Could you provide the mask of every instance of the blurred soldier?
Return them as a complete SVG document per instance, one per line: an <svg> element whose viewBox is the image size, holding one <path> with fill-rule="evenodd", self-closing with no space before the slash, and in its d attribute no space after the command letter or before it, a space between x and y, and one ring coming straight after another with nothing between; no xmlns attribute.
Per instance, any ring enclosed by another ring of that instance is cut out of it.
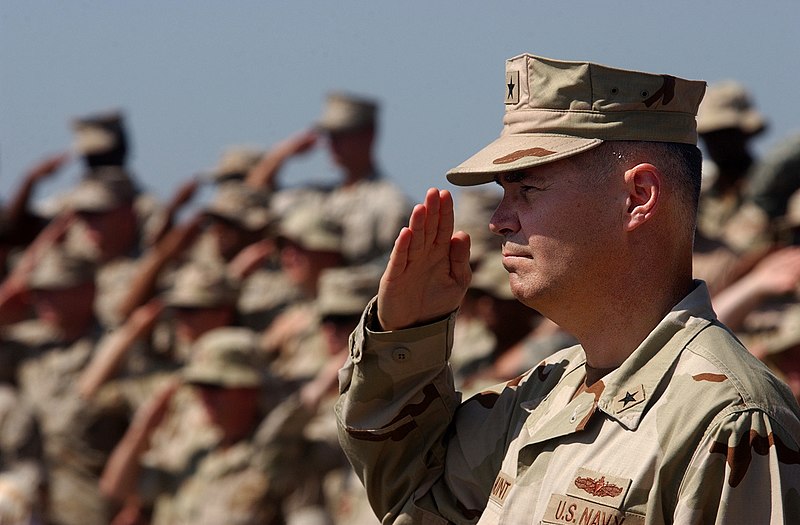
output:
<svg viewBox="0 0 800 525"><path fill-rule="evenodd" d="M160 297L154 299L139 308L110 336L106 339L94 358L83 373L79 382L79 389L84 397L90 398L111 378L120 374L139 380L145 379L154 374L157 379L185 363L189 357L191 347L197 339L210 330L235 324L236 289L222 272L215 268L196 263L186 265L177 271L172 286Z"/></svg>
<svg viewBox="0 0 800 525"><path fill-rule="evenodd" d="M260 441L258 430L265 413L262 404L262 389L266 387L265 379L254 363L255 339L250 331L236 328L221 328L207 333L197 341L190 361L181 374L184 383L192 387L201 400L209 420L219 431L219 439L215 444L201 451L179 468L164 469L156 465L142 465L141 460L153 434L163 420L178 384L171 385L159 393L139 411L124 438L111 457L102 476L101 490L121 503L135 497L151 503L162 493L172 494L169 505L156 506L152 524L263 524L282 523L279 486L290 479L274 479L273 460L280 459L273 448L275 443ZM291 478L290 472L280 472L287 478Z"/></svg>
<svg viewBox="0 0 800 525"><path fill-rule="evenodd" d="M246 248L268 238L268 229L274 222L266 198L258 192L239 184L222 185L210 204L205 208L204 213L210 220L206 230L193 249L191 257L205 264L213 264L224 267L233 260Z"/></svg>
<svg viewBox="0 0 800 525"><path fill-rule="evenodd" d="M16 347L24 351L16 374L22 400L30 406L42 431L48 494L48 524L108 524L111 510L96 488L99 476L108 454L121 436L129 416L125 408L99 398L89 402L79 396L76 387L77 379L98 345L102 332L93 311L95 289L93 267L87 261L75 258L58 249L50 249L31 276L29 286L33 293L37 320L10 327L4 352Z"/></svg>
<svg viewBox="0 0 800 525"><path fill-rule="evenodd" d="M74 137L73 150L82 160L86 169L82 178L103 178L108 174L121 175L129 180L135 194L133 205L140 235L138 248L143 249L157 239L165 220L166 211L162 209L155 196L142 190L139 182L129 169L128 164L130 149L130 139L124 116L121 110L109 110L89 114L74 118L71 123Z"/></svg>
<svg viewBox="0 0 800 525"><path fill-rule="evenodd" d="M77 216L77 223L68 233L65 243L67 249L78 256L89 258L98 264L96 279L97 285L96 314L107 328L118 326L123 320L120 310L120 304L128 290L131 280L137 269L139 254L139 236L140 232L134 207L135 191L129 178L117 168L101 167L96 170L101 176L82 180L65 198L66 208Z"/></svg>
<svg viewBox="0 0 800 525"><path fill-rule="evenodd" d="M279 237L281 271L289 283L300 291L300 299L286 307L265 330L262 340L262 350L270 360L270 368L277 375L288 380L305 380L314 376L327 361L320 326L320 320L315 305L318 294L321 275L328 269L341 266L343 262L342 248L343 236L341 225L327 217L322 210L314 206L302 206L291 211L281 223Z"/></svg>
<svg viewBox="0 0 800 525"><path fill-rule="evenodd" d="M321 276L317 308L329 358L328 363L318 373L316 377L301 389L300 396L307 409L315 412L315 416L304 431L304 436L309 442L318 444L314 448L318 455L328 456L323 463L333 468L328 472L311 473L311 478L306 486L319 483L324 495L327 512L337 525L361 525L378 523L369 506L363 486L359 482L338 443L335 418L333 408L338 395L337 385L338 371L347 359L347 344L350 334L357 325L364 308L377 292L381 271L380 267L371 265L356 267L327 269Z"/></svg>
<svg viewBox="0 0 800 525"><path fill-rule="evenodd" d="M506 61L504 127L501 136L448 173L448 181L465 186L497 182L504 195L489 225L503 240L503 260L514 296L574 335L581 344L559 351L521 377L485 390L462 403L448 364L456 312L470 282L469 237L453 230L453 202L450 192L431 188L397 239L377 294L350 340L350 361L342 371L337 411L340 441L366 487L373 507L383 523L708 523L796 521L800 411L790 391L716 320L705 284L693 280L691 261L701 170L694 115L705 90L705 82L614 68L587 62L554 60L523 53Z"/></svg>
<svg viewBox="0 0 800 525"><path fill-rule="evenodd" d="M724 81L710 86L698 111L697 131L713 164L704 166L706 181L699 208L698 231L710 239L720 239L726 223L736 212L742 203L749 173L756 161L751 150L751 140L765 130L767 123L763 116L755 109L751 96L742 85L734 81Z"/></svg>
<svg viewBox="0 0 800 525"><path fill-rule="evenodd" d="M374 158L374 149L378 131L378 105L376 101L358 96L337 92L329 94L325 108L313 131L307 131L278 144L263 157L261 162L250 173L247 183L274 192L278 189L277 174L284 162L293 156L307 151L315 145L321 132L327 137L331 157L341 172L341 181L327 188L318 188L322 193L315 194L304 188L299 191L285 191L275 196L274 209L280 215L300 201L307 201L316 197L330 218L342 223L344 230L343 252L349 264L362 263L387 254L410 209L408 199L399 188L382 176Z"/></svg>

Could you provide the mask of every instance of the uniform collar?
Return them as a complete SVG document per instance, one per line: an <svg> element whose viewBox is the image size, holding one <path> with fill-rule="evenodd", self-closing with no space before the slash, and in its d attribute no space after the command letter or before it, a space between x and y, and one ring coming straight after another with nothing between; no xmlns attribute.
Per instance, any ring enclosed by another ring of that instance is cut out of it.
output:
<svg viewBox="0 0 800 525"><path fill-rule="evenodd" d="M620 367L601 379L605 386L598 401L598 408L630 430L635 430L644 414L653 401L656 390L689 342L716 319L706 284L702 281L696 280L692 291L672 309L630 356L624 361Z"/></svg>

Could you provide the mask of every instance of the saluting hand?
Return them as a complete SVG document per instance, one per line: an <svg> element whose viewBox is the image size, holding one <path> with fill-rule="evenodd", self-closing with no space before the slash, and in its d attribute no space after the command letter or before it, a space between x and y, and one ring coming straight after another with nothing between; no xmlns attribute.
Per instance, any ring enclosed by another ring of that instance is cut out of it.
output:
<svg viewBox="0 0 800 525"><path fill-rule="evenodd" d="M395 242L388 265L382 277L378 297L378 319L384 330L395 330L425 323L447 315L459 306L467 290L471 277L469 262L470 239L467 234L459 231L454 234L453 198L449 191L430 188L427 193L423 204L415 205L409 221L409 226L402 229Z"/></svg>

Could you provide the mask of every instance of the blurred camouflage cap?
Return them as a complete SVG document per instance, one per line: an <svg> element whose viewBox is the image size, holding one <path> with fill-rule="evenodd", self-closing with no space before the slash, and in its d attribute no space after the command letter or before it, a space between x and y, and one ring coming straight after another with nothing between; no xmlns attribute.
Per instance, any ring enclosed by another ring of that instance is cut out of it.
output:
<svg viewBox="0 0 800 525"><path fill-rule="evenodd" d="M168 306L188 308L211 308L234 304L237 298L236 290L225 274L223 269L208 265L197 263L189 263L178 270L173 285L165 294L165 301Z"/></svg>
<svg viewBox="0 0 800 525"><path fill-rule="evenodd" d="M122 112L116 110L74 118L71 124L75 137L73 147L78 154L85 155L91 155L102 154L113 150L121 145L125 131Z"/></svg>
<svg viewBox="0 0 800 525"><path fill-rule="evenodd" d="M476 290L481 291L497 299L504 300L510 300L515 299L510 287L509 279L509 275L502 263L502 253L498 250L485 253L483 257L477 262L477 266L473 274L470 288Z"/></svg>
<svg viewBox="0 0 800 525"><path fill-rule="evenodd" d="M96 213L110 211L126 204L132 203L136 195L136 191L131 180L124 171L112 168L102 168L99 173L83 179L67 196L66 204L69 209L79 212L91 212Z"/></svg>
<svg viewBox="0 0 800 525"><path fill-rule="evenodd" d="M309 251L332 252L342 252L343 228L340 223L327 217L321 207L313 205L302 205L290 211L282 220L279 229L279 237L290 241Z"/></svg>
<svg viewBox="0 0 800 525"><path fill-rule="evenodd" d="M794 305L784 312L777 330L775 333L763 341L763 347L766 355L776 355L800 345L800 305Z"/></svg>
<svg viewBox="0 0 800 525"><path fill-rule="evenodd" d="M756 135L766 128L766 121L762 114L755 109L750 94L742 84L732 80L727 80L709 86L707 92L699 109L697 119L697 127L698 133L706 133L724 129L738 129L748 135Z"/></svg>
<svg viewBox="0 0 800 525"><path fill-rule="evenodd" d="M483 186L462 188L459 192L455 210L455 229L463 231L469 235L471 240L470 261L475 263L488 252L499 252L502 244L502 237L491 232L488 226L492 215L499 204L502 196L497 187Z"/></svg>
<svg viewBox="0 0 800 525"><path fill-rule="evenodd" d="M378 103L374 100L342 92L333 92L328 94L325 107L322 115L315 126L319 129L329 133L338 133L358 130L375 124L377 117Z"/></svg>
<svg viewBox="0 0 800 525"><path fill-rule="evenodd" d="M334 268L326 270L320 275L319 292L317 300L317 307L321 316L334 315L357 315L361 313L369 302L377 293L382 271L377 265L363 265L363 266L343 268Z"/></svg>
<svg viewBox="0 0 800 525"><path fill-rule="evenodd" d="M182 374L184 381L188 383L214 385L231 388L244 387L257 387L262 385L262 376L255 362L256 342L256 335L250 330L245 328L231 327L225 327L212 330L203 335L194 343L188 365L183 369Z"/></svg>
<svg viewBox="0 0 800 525"><path fill-rule="evenodd" d="M264 153L261 149L251 146L246 146L242 145L229 147L224 150L216 166L209 171L209 174L214 181L218 183L232 179L240 180L245 178L248 172L254 165L258 163Z"/></svg>
<svg viewBox="0 0 800 525"><path fill-rule="evenodd" d="M28 287L33 290L56 290L74 287L93 281L95 276L95 267L92 262L84 258L73 255L61 248L51 248L45 252L28 279Z"/></svg>
<svg viewBox="0 0 800 525"><path fill-rule="evenodd" d="M242 184L233 184L220 187L214 199L206 209L206 213L213 217L218 217L235 224L244 230L255 231L263 229L270 225L273 219L269 207L268 199L266 195Z"/></svg>
<svg viewBox="0 0 800 525"><path fill-rule="evenodd" d="M507 60L504 87L505 113L500 137L458 166L448 171L447 178L453 184L465 186L491 182L498 173L525 169L579 154L610 140L651 141L697 144L695 115L705 90L705 82L686 80L672 76L618 69L592 63L553 60L528 54L523 54Z"/></svg>

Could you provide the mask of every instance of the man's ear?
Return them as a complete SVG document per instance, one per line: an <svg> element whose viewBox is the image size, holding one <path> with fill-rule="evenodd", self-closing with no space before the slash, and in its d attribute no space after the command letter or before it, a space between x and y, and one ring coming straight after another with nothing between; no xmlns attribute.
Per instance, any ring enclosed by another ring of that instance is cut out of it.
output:
<svg viewBox="0 0 800 525"><path fill-rule="evenodd" d="M658 206L662 184L662 176L659 170L653 164L643 163L635 166L625 172L625 183L628 191L625 227L628 232L632 231L644 224L653 216Z"/></svg>

